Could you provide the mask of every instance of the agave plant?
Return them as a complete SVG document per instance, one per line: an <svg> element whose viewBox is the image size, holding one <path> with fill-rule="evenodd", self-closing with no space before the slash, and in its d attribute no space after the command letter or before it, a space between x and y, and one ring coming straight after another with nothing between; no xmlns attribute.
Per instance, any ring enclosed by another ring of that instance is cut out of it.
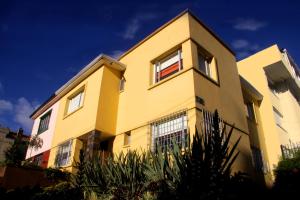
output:
<svg viewBox="0 0 300 200"><path fill-rule="evenodd" d="M84 171L85 175L84 184L85 191L91 195L96 195L100 198L105 198L110 197L114 199L141 199L145 197L145 194L150 194L159 199L194 199L194 197L202 199L219 199L223 194L222 190L226 184L230 179L231 168L238 155L237 148L240 138L234 142L232 147L229 144L233 131L233 126L227 133L226 126L220 129L220 120L217 112L214 112L212 127L199 133L197 129L191 145L188 145L189 148L183 149L173 141L172 147L157 150L156 152L146 152L128 151L126 154L122 153L114 157L108 157L105 161L101 158L97 158L85 164Z"/></svg>
<svg viewBox="0 0 300 200"><path fill-rule="evenodd" d="M233 126L227 133L226 126L220 129L220 120L217 112L215 112L213 118L213 122L211 127L199 133L197 129L196 130L191 147L183 150L174 141L171 149L169 147L165 152L159 151L151 156L153 161L147 168L146 174L149 182L157 186L158 197L162 199L168 198L185 199L191 199L196 198L207 199L211 198L216 199L221 196L224 186L230 179L231 168L239 153L236 149L240 140L235 141L232 147L228 146L233 132Z"/></svg>

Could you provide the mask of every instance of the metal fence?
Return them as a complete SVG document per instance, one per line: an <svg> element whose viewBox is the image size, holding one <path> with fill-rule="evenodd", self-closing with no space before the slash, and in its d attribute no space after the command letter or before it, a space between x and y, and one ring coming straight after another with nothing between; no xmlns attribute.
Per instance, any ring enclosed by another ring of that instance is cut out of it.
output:
<svg viewBox="0 0 300 200"><path fill-rule="evenodd" d="M281 147L281 150L283 159L292 158L294 157L296 153L300 151L300 144L299 142L297 143L292 143L284 145L279 146Z"/></svg>
<svg viewBox="0 0 300 200"><path fill-rule="evenodd" d="M206 133L211 133L213 131L214 127L213 122L214 124L214 113L207 111L203 109L202 111L203 113L203 118L202 125L203 131L208 132ZM224 128L225 124L223 120L223 119L219 118L221 117L219 115L218 122L220 132L223 128Z"/></svg>

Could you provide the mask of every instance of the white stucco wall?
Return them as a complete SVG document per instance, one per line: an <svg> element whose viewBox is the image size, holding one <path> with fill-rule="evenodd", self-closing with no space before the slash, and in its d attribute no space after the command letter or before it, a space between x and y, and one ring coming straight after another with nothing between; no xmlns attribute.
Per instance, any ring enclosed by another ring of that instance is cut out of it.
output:
<svg viewBox="0 0 300 200"><path fill-rule="evenodd" d="M26 160L27 159L41 153L50 149L55 128L58 110L59 104L59 102L56 102L56 103L42 114L35 119L33 126L31 135L33 136L37 134L40 122L40 118L45 114L52 109L52 110L49 123L48 130L44 131L43 133L39 134L39 136L43 141L43 146L40 148L36 150L33 148L28 148L26 156Z"/></svg>
<svg viewBox="0 0 300 200"><path fill-rule="evenodd" d="M280 100L281 106L282 104L283 124L285 129L287 130L289 139L292 143L299 143L300 141L300 106L296 99L289 90L279 94ZM286 142L289 143L289 142L290 141Z"/></svg>

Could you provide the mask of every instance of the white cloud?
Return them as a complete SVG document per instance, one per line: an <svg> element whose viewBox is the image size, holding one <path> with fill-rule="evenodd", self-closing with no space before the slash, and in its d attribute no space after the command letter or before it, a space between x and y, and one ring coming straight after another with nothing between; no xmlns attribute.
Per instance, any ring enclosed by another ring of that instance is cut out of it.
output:
<svg viewBox="0 0 300 200"><path fill-rule="evenodd" d="M149 21L154 19L157 18L157 15L153 13L139 13L141 14L137 14L133 19L131 19L124 32L122 35L123 38L126 39L131 39L135 38L135 37L143 22Z"/></svg>
<svg viewBox="0 0 300 200"><path fill-rule="evenodd" d="M39 105L40 104L36 101L30 102L26 99L27 98L21 97L15 103L7 100L1 99L0 100L0 121L8 126L15 126L10 128L17 128L22 127L26 132L30 132L32 127L33 122L29 117L32 113ZM11 123L14 122L16 123Z"/></svg>
<svg viewBox="0 0 300 200"><path fill-rule="evenodd" d="M133 19L127 27L124 33L123 38L126 39L132 39L134 38L137 31L139 30L140 26L140 21L136 19Z"/></svg>
<svg viewBox="0 0 300 200"><path fill-rule="evenodd" d="M244 39L236 39L238 40L234 40L231 44L233 48L237 51L237 55L236 55L238 59L241 59L251 55L252 54L259 50L260 46L257 44L253 44L248 41Z"/></svg>
<svg viewBox="0 0 300 200"><path fill-rule="evenodd" d="M6 112L11 112L13 109L13 104L9 101L1 99L0 102L0 114L2 114Z"/></svg>
<svg viewBox="0 0 300 200"><path fill-rule="evenodd" d="M237 40L236 40L232 42L232 47L236 49L239 49L244 48L248 46L249 46L249 42L247 40L239 39Z"/></svg>
<svg viewBox="0 0 300 200"><path fill-rule="evenodd" d="M37 103L30 103L26 98L22 97L18 99L16 104L14 107L14 121L21 125L23 129L27 130L25 131L30 131L32 127L33 123L29 116L35 109L37 105L34 105Z"/></svg>
<svg viewBox="0 0 300 200"><path fill-rule="evenodd" d="M238 19L233 21L233 27L238 30L255 31L256 31L266 26L268 24L265 22L258 21L254 19L250 19L240 18Z"/></svg>
<svg viewBox="0 0 300 200"><path fill-rule="evenodd" d="M112 51L110 55L111 55L112 59L113 58L117 59L125 52L120 50L115 50L113 51Z"/></svg>

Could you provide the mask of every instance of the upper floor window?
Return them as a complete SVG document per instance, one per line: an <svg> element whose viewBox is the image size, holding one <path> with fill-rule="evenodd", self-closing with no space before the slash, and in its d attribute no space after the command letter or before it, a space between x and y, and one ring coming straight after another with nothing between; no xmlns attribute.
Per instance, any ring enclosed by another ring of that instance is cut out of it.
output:
<svg viewBox="0 0 300 200"><path fill-rule="evenodd" d="M40 118L40 121L38 130L37 134L40 134L47 130L48 130L48 128L50 120L52 110L51 110L48 112Z"/></svg>
<svg viewBox="0 0 300 200"><path fill-rule="evenodd" d="M282 122L283 116L277 109L273 107L273 112L276 124L282 128L283 128Z"/></svg>
<svg viewBox="0 0 300 200"><path fill-rule="evenodd" d="M180 113L182 114L172 116L164 119L160 120L157 122L152 123L151 127L152 131L152 150L155 151L159 148L166 149L164 148L171 147L173 141L175 141L181 148L187 147L187 118L186 113Z"/></svg>
<svg viewBox="0 0 300 200"><path fill-rule="evenodd" d="M217 69L216 59L212 56L207 53L204 53L204 50L201 50L199 46L198 51L198 70L200 70L203 74L212 79L218 82Z"/></svg>
<svg viewBox="0 0 300 200"><path fill-rule="evenodd" d="M178 50L157 61L154 65L154 75L153 79L155 83L166 78L179 71L182 69L182 53L181 49Z"/></svg>
<svg viewBox="0 0 300 200"><path fill-rule="evenodd" d="M262 153L259 149L255 147L251 147L252 153L253 163L256 171L259 172L263 172L265 171L265 167L263 158Z"/></svg>
<svg viewBox="0 0 300 200"><path fill-rule="evenodd" d="M211 77L211 66L212 58L209 58L199 53L198 54L198 62L199 70L201 71L208 76Z"/></svg>
<svg viewBox="0 0 300 200"><path fill-rule="evenodd" d="M58 147L58 149L55 160L55 164L57 167L61 167L67 165L69 163L71 155L72 144L72 140L70 140L62 144Z"/></svg>
<svg viewBox="0 0 300 200"><path fill-rule="evenodd" d="M122 77L120 81L119 90L120 92L124 91L125 85L125 81L126 81L124 77Z"/></svg>
<svg viewBox="0 0 300 200"><path fill-rule="evenodd" d="M130 145L131 141L131 132L130 131L125 133L124 134L124 141L123 145L125 146Z"/></svg>
<svg viewBox="0 0 300 200"><path fill-rule="evenodd" d="M251 120L255 121L255 114L254 110L253 103L249 102L250 103L245 103L246 116Z"/></svg>
<svg viewBox="0 0 300 200"><path fill-rule="evenodd" d="M83 106L84 92L84 90L82 89L80 90L73 95L68 98L68 103L67 114L69 114L75 111L81 107Z"/></svg>

